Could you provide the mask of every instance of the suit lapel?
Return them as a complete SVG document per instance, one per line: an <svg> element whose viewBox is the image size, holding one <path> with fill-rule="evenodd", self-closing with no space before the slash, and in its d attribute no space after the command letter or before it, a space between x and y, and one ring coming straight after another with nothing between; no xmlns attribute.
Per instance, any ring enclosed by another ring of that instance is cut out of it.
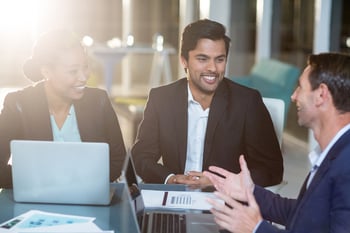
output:
<svg viewBox="0 0 350 233"><path fill-rule="evenodd" d="M174 105L173 105L169 107L174 109L175 125L175 136L174 140L176 140L179 159L180 164L179 164L181 169L184 170L185 168L187 148L187 136L188 114L188 98L187 85L187 81L185 78L184 81L179 83L179 85L177 88L176 93L178 93L179 97L174 100L175 101ZM179 106L177 107L174 108L174 106Z"/></svg>
<svg viewBox="0 0 350 233"><path fill-rule="evenodd" d="M187 148L187 138L188 116L188 101L187 80L179 84L177 92L179 96L173 106L180 106L174 109L175 113L174 115L175 119L175 127L176 135L174 140L178 141L177 142L177 146L180 164L181 170L185 168ZM209 157L212 147L212 143L216 127L222 116L224 111L227 107L228 101L227 94L228 96L228 90L225 84L225 79L220 84L213 98L210 109L207 126L204 149L203 156L203 167L205 164Z"/></svg>
<svg viewBox="0 0 350 233"><path fill-rule="evenodd" d="M310 175L310 171L304 182L297 199L297 204L291 219L290 219L289 223L287 223L288 228L292 228L293 225L295 221L299 214L298 214L304 204L309 198L313 193L315 189L321 181L322 177L326 174L330 166L331 162L329 158L330 153L328 153L328 154L316 172L308 188L306 188L307 183Z"/></svg>
<svg viewBox="0 0 350 233"><path fill-rule="evenodd" d="M302 187L297 200L297 206L292 219L290 227L291 226L292 226L299 211L302 207L304 203L305 203L315 190L316 188L322 180L323 177L325 176L329 169L333 160L340 154L340 152L348 142L350 135L350 130L348 130L333 146L329 151L327 155L321 164L311 182L309 186L306 190ZM304 184L306 187L307 180L309 176L310 175L305 179Z"/></svg>
<svg viewBox="0 0 350 233"><path fill-rule="evenodd" d="M336 158L340 153L343 148L348 142L350 134L350 130L349 130L343 134L336 143L332 146L324 160L321 164L311 182L307 190L306 195L309 195L310 192L311 194L321 181L323 176L326 174L331 164L332 160L336 159Z"/></svg>
<svg viewBox="0 0 350 233"><path fill-rule="evenodd" d="M298 196L298 200L300 200L303 196L306 191L306 189L307 183L311 173L309 172L306 178L305 179L303 184L301 188Z"/></svg>
<svg viewBox="0 0 350 233"><path fill-rule="evenodd" d="M26 117L30 122L28 126L32 129L29 130L31 139L38 140L53 140L53 136L50 118L50 114L49 112L47 99L44 88L44 83L40 82L34 87L33 92L30 92L28 98L31 102L30 107L35 106L36 110L34 111L31 109L26 112Z"/></svg>
<svg viewBox="0 0 350 233"><path fill-rule="evenodd" d="M227 107L228 101L227 94L228 96L228 90L225 84L225 80L222 80L215 93L213 99L211 103L210 108L208 119L206 132L204 149L203 156L203 167L205 167L205 165L210 155L210 151L212 150L213 139L217 125L220 120L222 117L224 112Z"/></svg>
<svg viewBox="0 0 350 233"><path fill-rule="evenodd" d="M81 102L77 101L74 101L73 103L74 109L76 116L77 120L77 124L81 140L84 141L91 141L91 138L87 138L84 136L88 135L92 135L88 133L90 130L91 124L85 124L90 121L87 118L91 117L90 116L89 114L84 114L83 110L84 108L80 105L82 105ZM84 116L85 117L80 117L80 116Z"/></svg>
<svg viewBox="0 0 350 233"><path fill-rule="evenodd" d="M86 90L84 96L80 99L73 102L75 112L80 136L82 141L95 141L96 139L97 133L95 128L96 124L92 124L90 123L96 121L96 115L100 110L101 112L101 106L94 106L95 110L96 111L91 111L88 113L85 111L91 108L91 103L89 100L89 95L88 90ZM100 119L98 120L102 120L104 119Z"/></svg>

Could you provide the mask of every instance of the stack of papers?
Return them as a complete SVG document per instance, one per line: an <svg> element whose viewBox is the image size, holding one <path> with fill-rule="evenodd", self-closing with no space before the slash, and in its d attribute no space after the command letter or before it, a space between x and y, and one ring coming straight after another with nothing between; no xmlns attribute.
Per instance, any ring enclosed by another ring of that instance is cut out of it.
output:
<svg viewBox="0 0 350 233"><path fill-rule="evenodd" d="M31 210L10 220L5 222L0 225L0 233L20 233L47 232L59 232L63 233L74 232L106 232L113 233L113 231L103 231L95 224L93 222L96 218L78 216L70 215L65 215L34 210Z"/></svg>
<svg viewBox="0 0 350 233"><path fill-rule="evenodd" d="M225 203L211 192L207 192L175 191L170 191L148 190L141 190L142 197L146 208L167 208L182 209L205 210L209 210L213 207L207 202L207 198L215 199L219 202Z"/></svg>

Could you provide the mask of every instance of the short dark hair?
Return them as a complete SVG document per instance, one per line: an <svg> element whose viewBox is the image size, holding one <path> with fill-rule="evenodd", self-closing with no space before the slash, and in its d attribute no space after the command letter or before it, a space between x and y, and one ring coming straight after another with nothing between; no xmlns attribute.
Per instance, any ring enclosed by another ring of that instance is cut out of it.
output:
<svg viewBox="0 0 350 233"><path fill-rule="evenodd" d="M228 56L230 44L231 39L225 35L226 31L225 27L221 24L217 22L210 20L206 19L202 19L187 25L182 34L181 45L181 56L188 60L189 55L189 51L194 50L197 45L198 40L205 38L205 39L218 40L223 39L225 43L226 51L226 55Z"/></svg>
<svg viewBox="0 0 350 233"><path fill-rule="evenodd" d="M350 112L350 56L346 54L338 53L323 53L315 55L310 55L308 59L308 64L311 68L309 76L309 80L311 85L312 91L319 87L322 82L328 87L333 98L333 103L337 110L344 112Z"/></svg>

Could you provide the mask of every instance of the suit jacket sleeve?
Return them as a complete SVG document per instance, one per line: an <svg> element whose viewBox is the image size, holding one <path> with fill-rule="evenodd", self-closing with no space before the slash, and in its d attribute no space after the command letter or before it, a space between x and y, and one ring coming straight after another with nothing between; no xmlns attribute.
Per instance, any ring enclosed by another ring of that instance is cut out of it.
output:
<svg viewBox="0 0 350 233"><path fill-rule="evenodd" d="M11 139L21 137L19 136L23 134L21 125L20 116L20 108L15 103L13 98L6 96L4 102L2 111L0 117L0 151L1 149L0 158L0 187L5 188L12 188L12 183L11 166L7 164L10 157L10 143Z"/></svg>
<svg viewBox="0 0 350 233"><path fill-rule="evenodd" d="M160 95L155 95L154 91L151 90L144 113L144 116L141 124L139 128L137 138L133 147L132 152L135 162L135 167L137 172L142 178L145 182L150 183L164 183L166 177L172 172L168 167L156 162L160 159L161 155L162 140L159 132L161 131L160 126L160 116L165 114L157 112L158 108L155 107L155 103Z"/></svg>
<svg viewBox="0 0 350 233"><path fill-rule="evenodd" d="M296 206L297 200L288 198L281 197L281 196L263 188L259 186L255 186L254 195L259 206L263 218L269 221L277 223L282 225L286 225L288 221L293 214Z"/></svg>
<svg viewBox="0 0 350 233"><path fill-rule="evenodd" d="M48 140L52 140L53 138L49 115L48 107L44 91L43 83L39 83L34 86L31 86L19 91L8 94L5 98L2 111L0 117L0 187L12 188L12 182L11 167L7 165L10 154L10 141L14 139Z"/></svg>
<svg viewBox="0 0 350 233"><path fill-rule="evenodd" d="M113 181L119 177L122 167L126 152L121 130L118 119L106 92L102 90L93 88L87 88L82 100L78 100L73 104L75 105L79 130L82 141L101 142L105 142L109 144L110 154L110 180Z"/></svg>
<svg viewBox="0 0 350 233"><path fill-rule="evenodd" d="M123 139L121 130L117 116L108 98L106 98L106 103L104 111L106 133L110 147L110 176L111 182L115 180L120 176L126 153L125 145Z"/></svg>
<svg viewBox="0 0 350 233"><path fill-rule="evenodd" d="M244 152L254 183L264 187L278 184L282 181L283 175L283 158L271 118L264 104L260 95L252 95L247 102L245 102L247 110L245 113L244 134L245 147Z"/></svg>
<svg viewBox="0 0 350 233"><path fill-rule="evenodd" d="M291 199L283 198L276 194L259 186L255 186L254 195L259 206L263 219L264 219L258 227L254 233L287 233L292 231L279 228L271 224L271 222L278 223L282 225L285 225L288 219L290 213L294 208L297 200Z"/></svg>

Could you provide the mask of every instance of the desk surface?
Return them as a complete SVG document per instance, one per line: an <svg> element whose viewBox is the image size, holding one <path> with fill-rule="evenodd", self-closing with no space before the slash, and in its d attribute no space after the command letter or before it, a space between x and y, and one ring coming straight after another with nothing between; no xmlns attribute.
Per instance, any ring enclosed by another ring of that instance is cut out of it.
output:
<svg viewBox="0 0 350 233"><path fill-rule="evenodd" d="M90 217L94 217L97 219L93 222L103 230L114 230L115 233L122 233L126 232L130 233L137 232L136 227L132 221L130 206L126 201L122 201L125 197L125 184L119 183L114 185L116 189L115 194L110 205L108 206L98 206L76 205L46 204L16 203L13 199L13 195L12 190L4 189L0 190L0 223L7 221L30 210L37 210L56 213L72 215L76 215ZM186 190L187 188L181 185L168 185L150 184L148 185L142 185L142 188L147 189L170 190Z"/></svg>
<svg viewBox="0 0 350 233"><path fill-rule="evenodd" d="M136 229L130 229L137 227L128 221L133 218L120 213L131 213L130 207L126 202L122 202L124 188L124 184L115 184L116 191L111 203L109 206L95 206L79 205L43 204L21 203L16 203L13 199L12 190L1 190L0 195L0 223L4 222L8 220L24 213L30 210L37 210L62 214L75 215L90 217L96 217L94 223L103 230L114 230L115 233L124 232L137 232ZM126 210L127 207L130 210Z"/></svg>

